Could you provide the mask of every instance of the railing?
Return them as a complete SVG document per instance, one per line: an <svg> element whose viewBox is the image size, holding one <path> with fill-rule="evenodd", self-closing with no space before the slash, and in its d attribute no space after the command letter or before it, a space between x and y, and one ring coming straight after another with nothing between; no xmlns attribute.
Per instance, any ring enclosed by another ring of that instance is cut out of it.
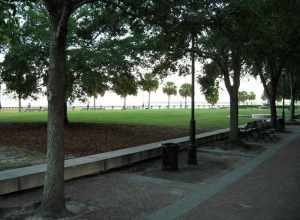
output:
<svg viewBox="0 0 300 220"><path fill-rule="evenodd" d="M121 105L107 105L93 106L81 105L78 105L74 106L68 106L68 111L89 111L110 110L118 110L123 109L125 108ZM165 104L161 104L159 105L151 105L150 108L146 105L127 105L125 109L128 110L148 109L190 109L190 105L185 106L184 104L172 104L169 106ZM1 106L0 111L12 111L31 112L38 112L47 111L47 107L41 106L39 107L35 106L33 107L21 107L20 109L17 107L2 107ZM214 105L206 104L199 103L194 106L198 109L216 109L227 108L231 107L227 103ZM256 105L239 105L240 108L269 108L269 106L263 105L258 105L254 104ZM297 104L296 108L300 107ZM282 106L278 106L279 109ZM285 107L289 109L289 106Z"/></svg>

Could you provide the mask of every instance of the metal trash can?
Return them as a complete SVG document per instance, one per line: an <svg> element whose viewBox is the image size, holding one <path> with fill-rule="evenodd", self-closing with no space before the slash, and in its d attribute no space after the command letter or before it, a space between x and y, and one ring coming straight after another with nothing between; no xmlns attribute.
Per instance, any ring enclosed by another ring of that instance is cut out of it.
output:
<svg viewBox="0 0 300 220"><path fill-rule="evenodd" d="M170 143L166 143L162 145L162 168L163 170L172 171L177 171L178 169L178 158L179 146L178 144Z"/></svg>

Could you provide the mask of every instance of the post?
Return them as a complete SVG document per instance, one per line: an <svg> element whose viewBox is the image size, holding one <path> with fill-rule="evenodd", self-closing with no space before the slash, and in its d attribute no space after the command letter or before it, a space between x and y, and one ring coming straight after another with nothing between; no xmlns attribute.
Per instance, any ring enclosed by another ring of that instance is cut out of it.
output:
<svg viewBox="0 0 300 220"><path fill-rule="evenodd" d="M283 93L282 102L282 129L285 130L285 79L286 81L285 76L285 75L283 72L283 91L282 95Z"/></svg>
<svg viewBox="0 0 300 220"><path fill-rule="evenodd" d="M1 80L0 82L0 111L2 109L1 98L1 91L2 93L1 88Z"/></svg>
<svg viewBox="0 0 300 220"><path fill-rule="evenodd" d="M192 64L191 77L192 90L191 97L191 111L190 130L190 145L188 151L188 164L192 165L196 165L197 163L197 154L195 142L196 142L195 134L196 132L195 110L195 60L194 45L195 37L193 32L192 35L192 43L191 60Z"/></svg>

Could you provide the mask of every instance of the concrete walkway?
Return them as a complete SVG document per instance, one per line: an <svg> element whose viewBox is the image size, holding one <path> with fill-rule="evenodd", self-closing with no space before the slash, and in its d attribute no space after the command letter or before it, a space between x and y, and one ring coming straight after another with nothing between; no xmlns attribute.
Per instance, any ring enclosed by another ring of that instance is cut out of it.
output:
<svg viewBox="0 0 300 220"><path fill-rule="evenodd" d="M204 163L190 171L191 175L195 176L196 182L187 181L183 178L168 178L168 174L157 176L153 175L149 176L124 170L80 179L66 183L66 195L68 199L67 207L78 214L74 219L152 219L166 220L170 219L231 220L261 220L295 220L300 219L300 127L288 127L291 132L283 135L281 141L275 144L266 144L267 150L254 158L243 157L234 166L219 166L223 161L233 159L228 156L214 156L206 157L202 152L198 152L200 158L206 158L207 162L217 161L219 168L211 178L202 177L205 167ZM0 196L0 214L19 206L23 206L41 200L41 189L36 189L4 196ZM233 155L234 161L238 161Z"/></svg>

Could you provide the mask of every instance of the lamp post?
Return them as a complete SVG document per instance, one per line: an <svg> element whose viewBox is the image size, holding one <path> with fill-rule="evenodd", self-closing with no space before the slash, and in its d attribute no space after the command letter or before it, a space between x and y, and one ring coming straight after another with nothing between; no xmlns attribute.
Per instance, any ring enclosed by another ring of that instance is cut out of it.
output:
<svg viewBox="0 0 300 220"><path fill-rule="evenodd" d="M2 109L1 98L1 80L0 83L0 111Z"/></svg>
<svg viewBox="0 0 300 220"><path fill-rule="evenodd" d="M190 129L190 145L188 149L188 164L193 165L197 165L197 158L196 143L195 145L196 140L195 136L196 132L195 110L195 54L194 50L195 38L194 33L192 33L192 41L191 60L192 65L191 74L191 83L192 87L191 96L191 110Z"/></svg>
<svg viewBox="0 0 300 220"><path fill-rule="evenodd" d="M285 75L283 72L283 87L282 85L283 89L282 87L283 90L282 95L283 93L282 102L282 128L284 131L285 127L285 83L286 77L285 79Z"/></svg>

